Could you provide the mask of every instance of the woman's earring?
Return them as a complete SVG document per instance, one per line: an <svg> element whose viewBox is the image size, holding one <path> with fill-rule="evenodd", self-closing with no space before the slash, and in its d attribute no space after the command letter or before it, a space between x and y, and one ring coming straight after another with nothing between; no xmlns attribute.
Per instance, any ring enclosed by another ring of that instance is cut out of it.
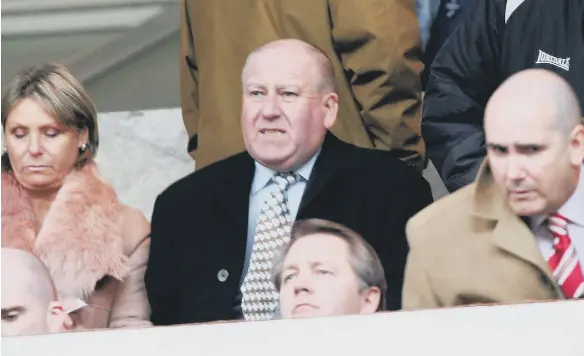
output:
<svg viewBox="0 0 584 356"><path fill-rule="evenodd" d="M87 147L87 145L86 144L82 144L80 147L81 151L85 151Z"/></svg>
<svg viewBox="0 0 584 356"><path fill-rule="evenodd" d="M7 153L7 147L5 146L3 146L3 154Z"/></svg>

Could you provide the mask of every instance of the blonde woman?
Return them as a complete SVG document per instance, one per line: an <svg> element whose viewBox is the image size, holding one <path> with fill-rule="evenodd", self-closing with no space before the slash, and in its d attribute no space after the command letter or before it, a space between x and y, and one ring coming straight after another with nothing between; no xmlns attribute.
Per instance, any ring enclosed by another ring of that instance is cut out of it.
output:
<svg viewBox="0 0 584 356"><path fill-rule="evenodd" d="M81 307L71 314L76 329L92 329L149 326L150 311L143 280L150 244L150 225L142 213L118 201L115 191L101 177L93 160L99 145L98 127L95 107L81 85L64 67L54 64L46 64L19 72L8 83L2 96L1 121L5 136L2 158L2 247L14 247L33 252L45 263L50 272L61 300Z"/></svg>

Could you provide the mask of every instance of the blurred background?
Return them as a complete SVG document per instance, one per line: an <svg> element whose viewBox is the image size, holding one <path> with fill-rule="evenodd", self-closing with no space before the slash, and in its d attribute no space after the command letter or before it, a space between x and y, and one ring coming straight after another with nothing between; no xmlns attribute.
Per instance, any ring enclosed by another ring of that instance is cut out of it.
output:
<svg viewBox="0 0 584 356"><path fill-rule="evenodd" d="M99 112L126 111L176 107L180 107L177 63L179 50L179 0L1 0L2 19L1 23L2 49L1 79L3 88L10 76L25 66L47 61L55 61L67 66L86 87L95 102Z"/></svg>

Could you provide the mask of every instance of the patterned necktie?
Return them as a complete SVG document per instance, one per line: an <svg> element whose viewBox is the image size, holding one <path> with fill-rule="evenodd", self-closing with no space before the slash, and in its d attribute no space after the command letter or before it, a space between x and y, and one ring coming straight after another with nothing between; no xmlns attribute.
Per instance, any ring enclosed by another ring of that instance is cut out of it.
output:
<svg viewBox="0 0 584 356"><path fill-rule="evenodd" d="M575 249L569 237L567 229L568 222L566 218L557 213L550 216L547 221L549 227L554 237L554 246L555 253L549 258L548 263L552 271L554 277L562 289L567 298L578 298L584 296L584 278L579 260Z"/></svg>
<svg viewBox="0 0 584 356"><path fill-rule="evenodd" d="M292 173L279 173L272 180L278 187L278 191L272 193L262 207L257 223L249 267L241 288L243 298L241 306L243 315L246 320L270 320L277 306L279 297L271 281L271 275L272 261L279 249L289 242L292 220L289 213L286 194L288 188L297 181L297 176Z"/></svg>

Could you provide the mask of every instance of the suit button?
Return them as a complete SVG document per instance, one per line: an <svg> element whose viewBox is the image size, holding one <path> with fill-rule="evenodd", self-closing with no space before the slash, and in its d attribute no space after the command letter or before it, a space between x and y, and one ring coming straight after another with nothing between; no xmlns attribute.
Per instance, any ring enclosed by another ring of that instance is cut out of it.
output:
<svg viewBox="0 0 584 356"><path fill-rule="evenodd" d="M229 275L228 271L224 269L220 269L217 275L217 279L221 282L225 282L227 279Z"/></svg>

